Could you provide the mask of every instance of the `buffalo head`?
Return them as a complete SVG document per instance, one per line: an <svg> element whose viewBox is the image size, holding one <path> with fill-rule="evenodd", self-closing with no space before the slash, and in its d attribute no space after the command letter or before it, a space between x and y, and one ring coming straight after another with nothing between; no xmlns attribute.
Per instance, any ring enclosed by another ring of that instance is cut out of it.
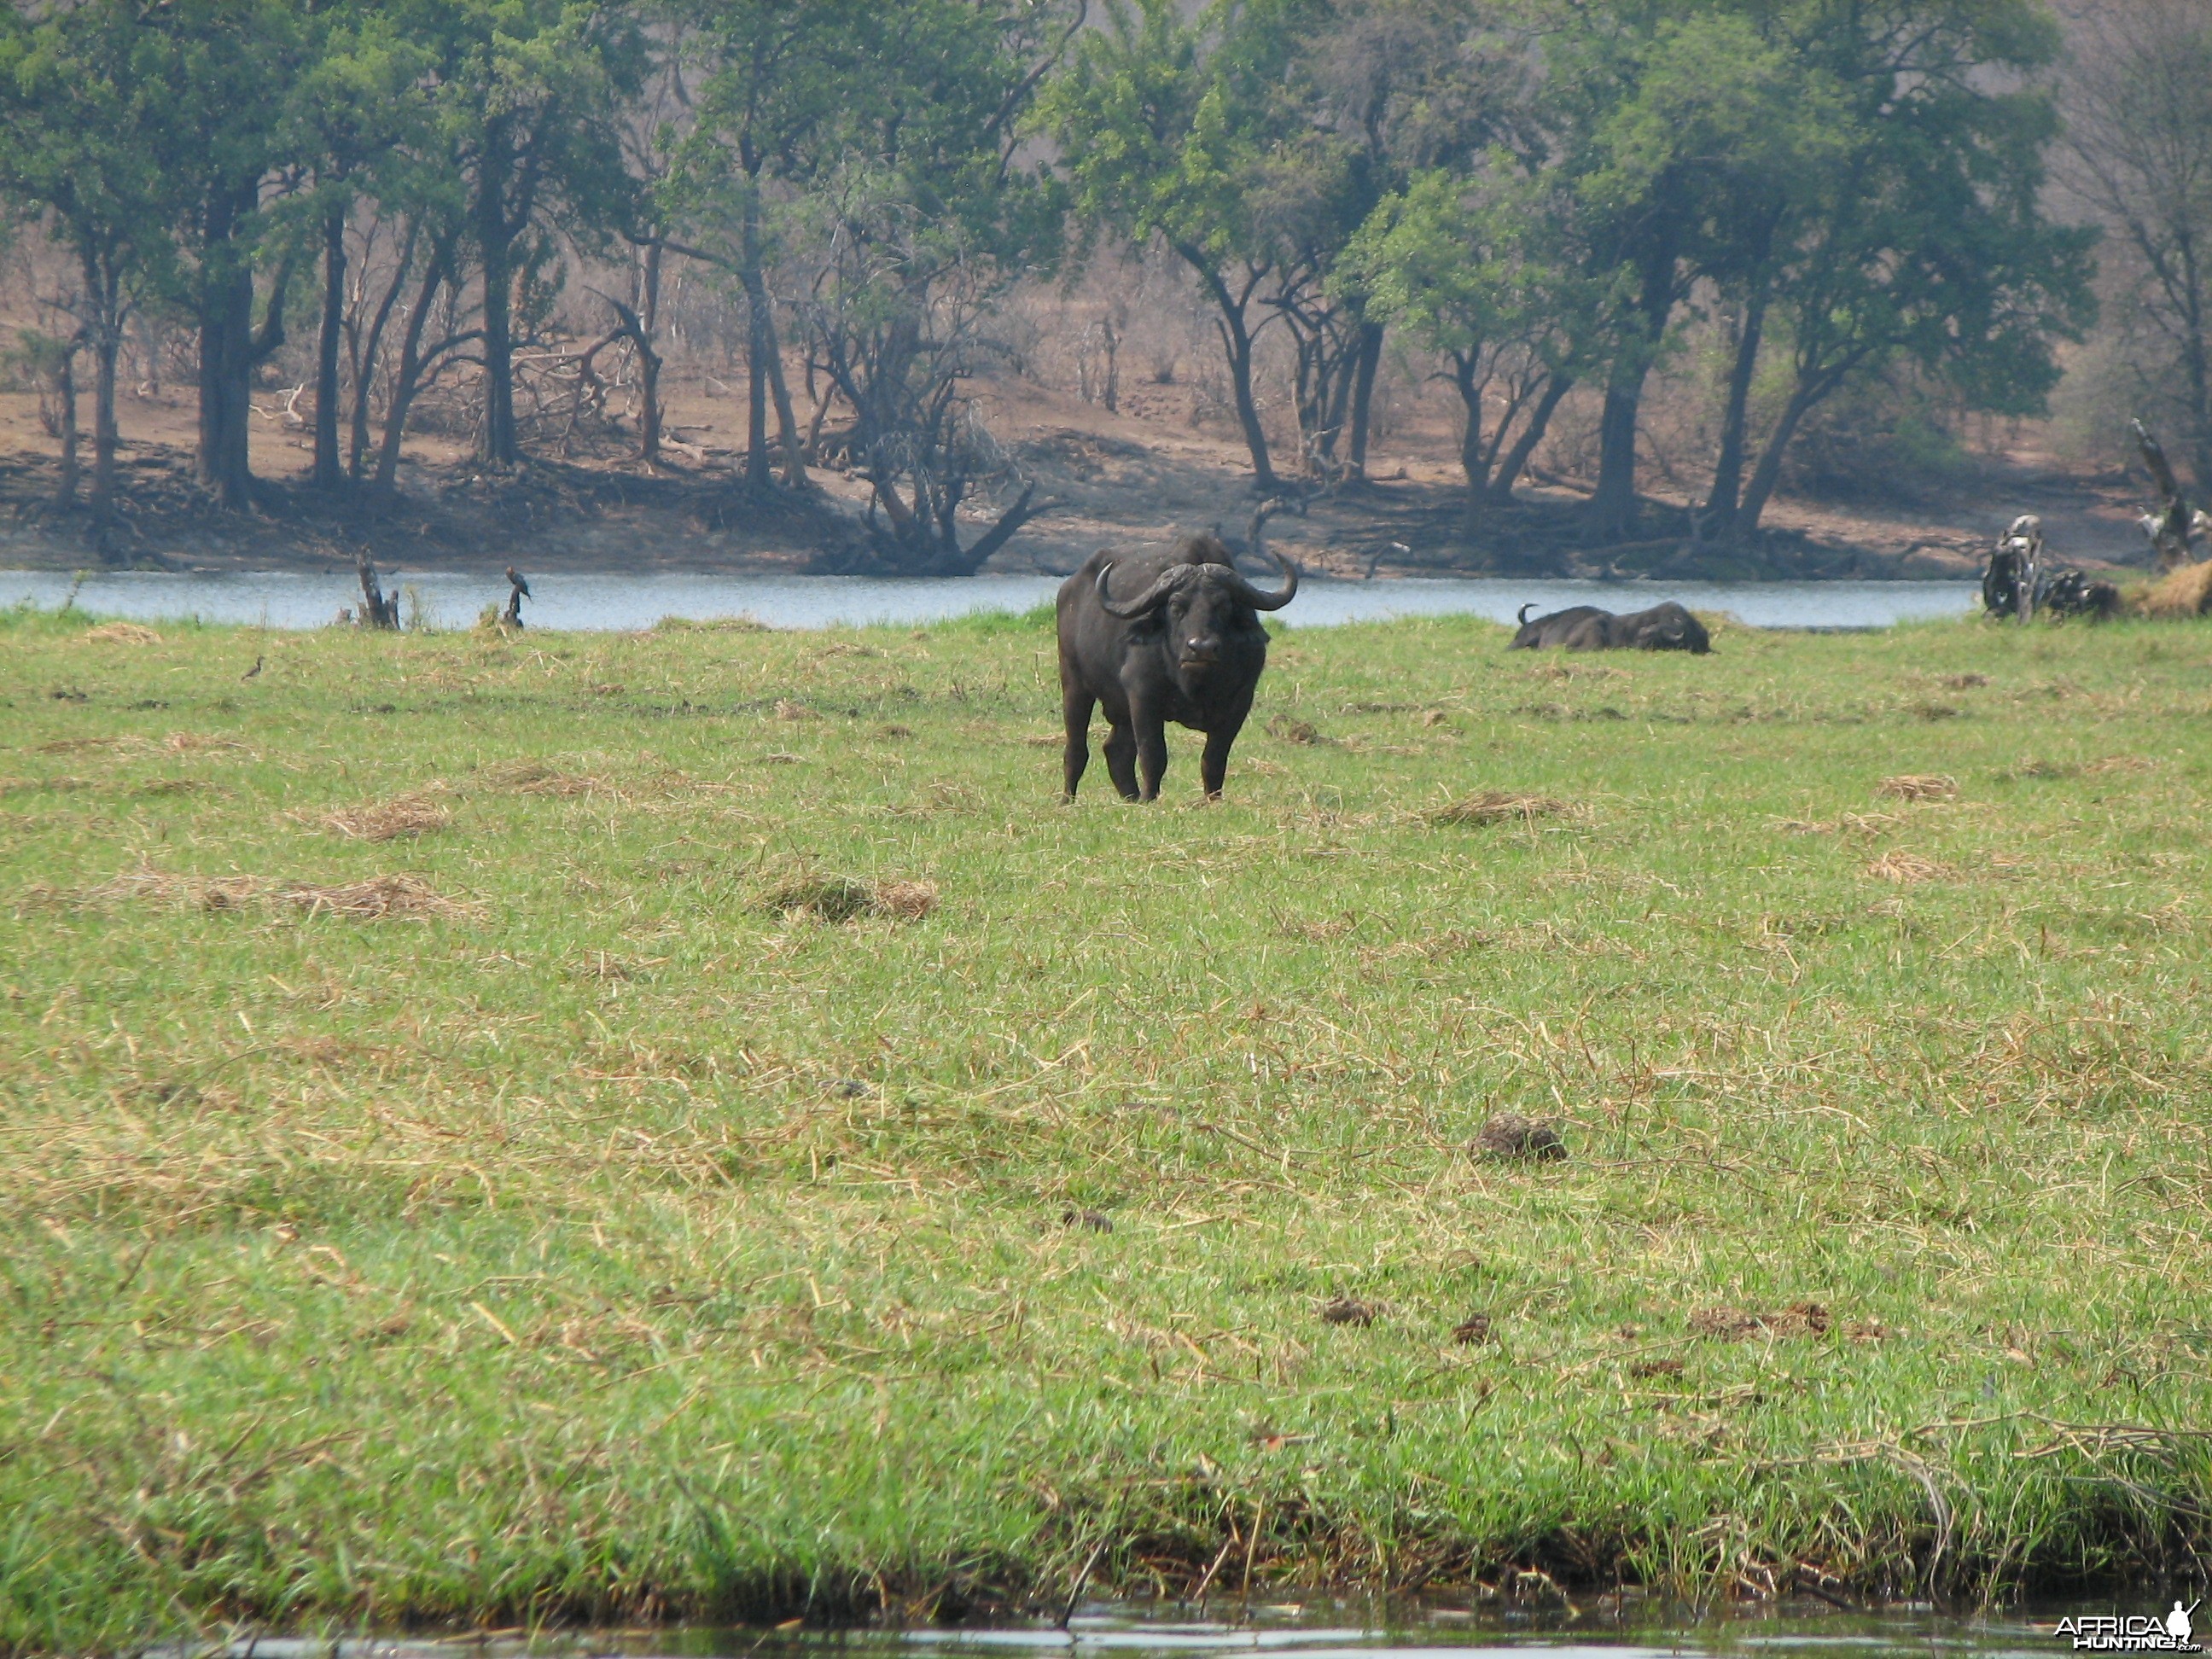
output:
<svg viewBox="0 0 2212 1659"><path fill-rule="evenodd" d="M1113 564L1110 561L1099 569L1095 585L1098 601L1109 616L1129 621L1156 621L1162 628L1180 680L1194 690L1217 666L1229 637L1256 624L1249 611L1273 611L1288 604L1298 590L1298 575L1289 562L1267 549L1267 555L1283 572L1285 585L1272 594L1256 588L1232 568L1231 550L1216 535L1194 536L1184 545L1182 562L1169 565L1144 592L1127 601L1111 599L1108 585Z"/></svg>

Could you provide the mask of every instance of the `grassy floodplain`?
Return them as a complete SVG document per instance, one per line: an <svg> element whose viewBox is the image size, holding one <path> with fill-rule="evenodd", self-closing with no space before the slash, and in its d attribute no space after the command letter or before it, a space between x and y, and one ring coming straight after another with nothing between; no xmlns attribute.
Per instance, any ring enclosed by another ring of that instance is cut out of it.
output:
<svg viewBox="0 0 2212 1659"><path fill-rule="evenodd" d="M815 633L668 628L636 636L134 631L15 611L0 627L0 1647L86 1650L203 1626L923 1611L1092 1589L1492 1585L1622 1580L1694 1593L1943 1594L2186 1567L2208 1536L2208 924L2212 924L2212 629L1942 625L1825 638L1723 629L1711 658L1508 654L1504 629L1465 619L1284 631L1222 805L1201 805L1187 733L1158 806L1060 803L1049 619ZM1469 1144L1505 1110L1559 1122L1565 1160L1496 1161ZM1438 810L1493 790L1544 800L1486 822Z"/></svg>

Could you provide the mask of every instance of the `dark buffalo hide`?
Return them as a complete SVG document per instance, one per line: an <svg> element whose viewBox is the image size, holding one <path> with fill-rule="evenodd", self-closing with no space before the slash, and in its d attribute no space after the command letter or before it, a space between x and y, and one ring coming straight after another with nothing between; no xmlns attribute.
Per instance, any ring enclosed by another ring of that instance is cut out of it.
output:
<svg viewBox="0 0 2212 1659"><path fill-rule="evenodd" d="M1206 732L1200 776L1208 798L1219 796L1231 748L1248 717L1266 658L1267 635L1256 614L1287 604L1298 587L1296 570L1278 556L1286 584L1275 594L1259 591L1232 568L1231 550L1216 535L1192 537L1170 553L1117 560L1102 549L1062 584L1057 597L1058 638L1065 725L1064 789L1072 799L1089 760L1088 728L1094 706L1103 707L1111 729L1103 748L1109 775L1121 794L1131 800L1156 799L1167 763L1166 721ZM1257 548L1261 520L1255 518L1252 542Z"/></svg>
<svg viewBox="0 0 2212 1659"><path fill-rule="evenodd" d="M1703 653L1711 651L1710 637L1702 624L1680 604L1668 601L1641 611L1620 616L1592 606L1577 606L1527 621L1528 606L1522 607L1522 624L1511 643L1511 648L1620 649L1676 650Z"/></svg>

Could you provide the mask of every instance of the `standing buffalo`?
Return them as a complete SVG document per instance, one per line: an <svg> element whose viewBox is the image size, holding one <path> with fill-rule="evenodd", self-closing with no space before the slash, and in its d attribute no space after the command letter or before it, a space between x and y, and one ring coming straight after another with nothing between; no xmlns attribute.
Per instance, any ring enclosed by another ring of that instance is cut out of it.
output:
<svg viewBox="0 0 2212 1659"><path fill-rule="evenodd" d="M1678 603L1667 602L1641 611L1620 616L1592 606L1577 606L1528 621L1529 605L1522 606L1516 619L1522 623L1509 648L1565 648L1576 651L1615 648L1686 651L1701 654L1711 651L1709 634L1692 615Z"/></svg>
<svg viewBox="0 0 2212 1659"><path fill-rule="evenodd" d="M1095 703L1103 705L1111 728L1103 750L1115 788L1127 799L1156 799L1169 759L1164 726L1169 720L1206 733L1200 772L1208 799L1220 795L1231 748L1249 714L1266 656L1267 635L1255 612L1282 608L1297 591L1297 574L1289 562L1270 553L1285 574L1285 586L1271 595L1255 588L1232 568L1232 554L1217 533L1190 537L1170 553L1117 562L1102 549L1062 584L1057 597L1058 637L1066 733L1064 790L1072 799L1088 763L1088 726ZM1252 520L1251 547L1259 551L1267 508Z"/></svg>

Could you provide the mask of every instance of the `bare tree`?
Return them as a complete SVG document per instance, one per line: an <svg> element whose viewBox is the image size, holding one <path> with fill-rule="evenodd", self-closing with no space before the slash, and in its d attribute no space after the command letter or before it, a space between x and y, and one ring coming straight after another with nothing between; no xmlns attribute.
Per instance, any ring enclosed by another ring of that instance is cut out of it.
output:
<svg viewBox="0 0 2212 1659"><path fill-rule="evenodd" d="M2075 46L2062 94L2068 122L2063 180L2106 228L2126 303L2115 308L2115 320L2130 333L2126 354L2148 391L2172 396L2187 428L2181 437L2200 493L2212 494L2212 14L2201 0L2101 0L2093 7L2075 2Z"/></svg>

